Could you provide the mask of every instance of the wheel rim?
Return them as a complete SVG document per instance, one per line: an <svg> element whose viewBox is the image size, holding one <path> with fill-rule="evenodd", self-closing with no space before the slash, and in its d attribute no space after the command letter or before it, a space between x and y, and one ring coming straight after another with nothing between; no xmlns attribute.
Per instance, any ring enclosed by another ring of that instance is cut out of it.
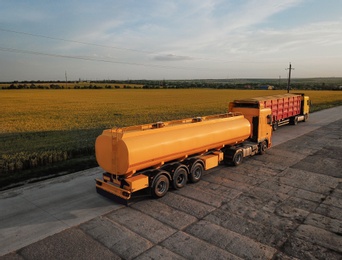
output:
<svg viewBox="0 0 342 260"><path fill-rule="evenodd" d="M261 154L261 155L265 153L266 153L266 151L268 147L267 148L267 143L268 142L264 141L263 142L259 144L259 148L260 148L259 154Z"/></svg>
<svg viewBox="0 0 342 260"><path fill-rule="evenodd" d="M177 186L178 187L183 187L185 185L186 179L186 172L182 170L178 175L176 178L175 183Z"/></svg>
<svg viewBox="0 0 342 260"><path fill-rule="evenodd" d="M179 189L185 186L187 181L187 171L183 168L181 168L176 171L173 177L173 186L175 189Z"/></svg>
<svg viewBox="0 0 342 260"><path fill-rule="evenodd" d="M204 169L201 163L198 162L194 164L191 168L190 175L189 173L190 181L193 183L195 183L199 181L202 175Z"/></svg>
<svg viewBox="0 0 342 260"><path fill-rule="evenodd" d="M197 166L194 171L193 176L195 179L199 179L200 178L202 174L202 170L200 166Z"/></svg>
<svg viewBox="0 0 342 260"><path fill-rule="evenodd" d="M165 180L161 179L162 180L159 180L156 186L156 192L158 195L162 195L162 194L166 193L167 189L167 184Z"/></svg>
<svg viewBox="0 0 342 260"><path fill-rule="evenodd" d="M180 175L179 175L176 181L177 184L180 185L184 182L184 175L182 174Z"/></svg>
<svg viewBox="0 0 342 260"><path fill-rule="evenodd" d="M274 122L272 129L273 127L273 131L276 131L278 127L278 122Z"/></svg>
<svg viewBox="0 0 342 260"><path fill-rule="evenodd" d="M241 152L240 154L239 152L236 156L236 163L240 163L242 158Z"/></svg>

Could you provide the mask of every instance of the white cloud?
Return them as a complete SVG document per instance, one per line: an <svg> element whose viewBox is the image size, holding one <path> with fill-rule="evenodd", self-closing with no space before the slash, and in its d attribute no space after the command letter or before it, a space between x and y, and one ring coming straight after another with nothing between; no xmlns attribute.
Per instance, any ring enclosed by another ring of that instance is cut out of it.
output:
<svg viewBox="0 0 342 260"><path fill-rule="evenodd" d="M17 48L60 54L86 57L114 61L110 63L69 61L61 59L55 60L47 65L42 63L42 71L55 64L61 67L73 64L73 69L88 75L90 70L93 75L103 75L104 71L115 72L140 75L145 72L148 78L163 74L162 69L171 64L176 70L166 70L165 74L176 78L189 77L213 77L226 76L226 70L235 71L234 75L248 76L260 73L260 76L272 74L276 68L275 64L282 64L281 69L290 62L309 60L313 65L316 57L341 63L335 57L341 54L342 19L337 20L321 14L320 19L312 20L313 14L308 16L304 23L289 22L283 18L292 10L299 10L309 2L301 0L249 0L241 1L225 0L157 1L153 0L139 1L84 1L82 5L75 2L55 2L54 9L49 10L49 5L42 6L19 6L18 13L14 13L15 4L7 8L13 19L1 26L13 25L12 29L65 39L70 41L37 38L0 32L0 46L7 46L10 42ZM192 71L177 70L177 67L182 68L186 67L207 69L208 73ZM4 11L0 9L0 17L10 17ZM309 14L311 8L306 8L305 13ZM120 67L114 62L123 62ZM22 28L23 19L26 23ZM39 58L32 56L31 60ZM310 0L314 3L319 0ZM127 64L140 64L135 66ZM159 64L161 69L157 70ZM118 74L113 74L113 78Z"/></svg>

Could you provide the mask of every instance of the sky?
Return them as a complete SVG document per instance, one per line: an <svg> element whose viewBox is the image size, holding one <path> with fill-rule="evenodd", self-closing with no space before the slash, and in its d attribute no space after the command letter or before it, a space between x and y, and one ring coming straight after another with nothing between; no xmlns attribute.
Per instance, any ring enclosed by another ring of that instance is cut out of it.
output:
<svg viewBox="0 0 342 260"><path fill-rule="evenodd" d="M293 78L322 77L342 77L342 0L170 0L166 1L150 0L57 0L0 0L0 82L31 80L123 80L150 79L154 80L191 79L280 78L287 78L289 63L295 69L290 71Z"/></svg>

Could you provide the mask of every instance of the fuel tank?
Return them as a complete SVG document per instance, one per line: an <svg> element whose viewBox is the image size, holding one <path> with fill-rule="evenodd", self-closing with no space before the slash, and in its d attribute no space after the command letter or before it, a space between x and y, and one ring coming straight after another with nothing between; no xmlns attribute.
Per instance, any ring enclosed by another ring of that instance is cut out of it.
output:
<svg viewBox="0 0 342 260"><path fill-rule="evenodd" d="M226 145L231 145L242 142L250 137L250 131L251 127L249 121L242 114L227 113L229 114L216 115L198 118L156 123L148 125L143 125L124 128L117 128L104 130L102 134L96 139L95 148L97 161L100 167L109 173L117 175L129 175L146 168L153 167L158 167L169 161L176 160L181 160L191 155L200 154L212 149L219 149Z"/></svg>

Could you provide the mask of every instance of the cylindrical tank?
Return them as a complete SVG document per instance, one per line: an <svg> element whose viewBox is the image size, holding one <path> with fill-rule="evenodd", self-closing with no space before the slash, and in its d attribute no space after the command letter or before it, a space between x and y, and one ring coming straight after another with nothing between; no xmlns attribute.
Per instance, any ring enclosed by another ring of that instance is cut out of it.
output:
<svg viewBox="0 0 342 260"><path fill-rule="evenodd" d="M171 160L181 159L194 154L206 152L207 150L224 147L222 145L232 145L246 140L250 135L250 123L243 115L220 118L215 118L192 123L184 123L173 125L167 125L163 127L154 129L125 131L125 129L112 129L104 130L102 134L96 140L95 148L97 162L104 170L112 174L119 175L124 175L138 171L153 166L159 166Z"/></svg>

